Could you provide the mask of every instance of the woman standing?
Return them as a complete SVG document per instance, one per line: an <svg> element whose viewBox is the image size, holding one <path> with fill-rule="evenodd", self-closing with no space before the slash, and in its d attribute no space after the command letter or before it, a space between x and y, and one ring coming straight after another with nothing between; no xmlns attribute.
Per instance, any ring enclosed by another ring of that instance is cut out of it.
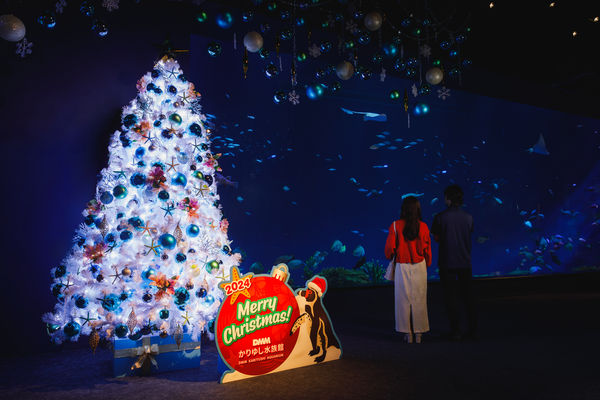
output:
<svg viewBox="0 0 600 400"><path fill-rule="evenodd" d="M429 331L429 326L427 310L427 267L431 265L431 246L429 229L425 223L421 221L421 208L418 199L412 195L404 199L401 208L401 215L399 220L394 221L390 227L385 247L386 258L390 259L395 258L394 282L395 286L395 331L405 333L405 339L408 343L412 343L414 334L416 343L420 343L422 333Z"/></svg>

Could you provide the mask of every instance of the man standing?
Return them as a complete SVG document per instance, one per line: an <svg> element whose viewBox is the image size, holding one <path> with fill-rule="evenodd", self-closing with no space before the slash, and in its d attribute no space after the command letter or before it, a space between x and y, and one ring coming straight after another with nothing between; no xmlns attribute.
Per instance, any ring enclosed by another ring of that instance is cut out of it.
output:
<svg viewBox="0 0 600 400"><path fill-rule="evenodd" d="M473 219L471 215L461 209L463 202L463 192L459 185L450 185L444 191L445 201L448 208L434 217L432 228L433 237L439 244L439 254L438 259L439 273L444 295L444 299L451 329L450 336L451 340L469 339L476 340L477 323L474 298L472 286L471 243L471 235L473 231ZM458 305L459 301L463 303L465 308L468 326L466 334L461 337L461 332L459 328L459 318Z"/></svg>

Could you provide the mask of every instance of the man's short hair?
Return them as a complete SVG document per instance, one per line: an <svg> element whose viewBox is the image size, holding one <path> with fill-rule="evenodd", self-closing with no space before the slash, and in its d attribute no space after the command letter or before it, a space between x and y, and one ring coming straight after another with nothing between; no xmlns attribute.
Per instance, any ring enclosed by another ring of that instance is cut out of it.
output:
<svg viewBox="0 0 600 400"><path fill-rule="evenodd" d="M447 199L451 202L451 205L455 206L459 206L463 204L463 198L464 194L463 191L459 185L454 184L449 186L444 190L444 194Z"/></svg>

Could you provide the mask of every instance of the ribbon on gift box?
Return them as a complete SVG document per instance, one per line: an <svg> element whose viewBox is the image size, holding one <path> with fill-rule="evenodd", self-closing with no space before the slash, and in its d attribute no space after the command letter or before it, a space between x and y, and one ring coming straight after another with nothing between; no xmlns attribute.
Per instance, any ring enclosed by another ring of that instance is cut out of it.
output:
<svg viewBox="0 0 600 400"><path fill-rule="evenodd" d="M133 348L114 350L114 358L129 358L138 357L137 361L132 365L131 370L141 368L146 360L149 360L158 369L158 364L154 356L163 353L200 349L200 342L187 342L181 343L179 347L176 343L160 345L155 344L151 344L151 337L144 337L142 340L142 346Z"/></svg>

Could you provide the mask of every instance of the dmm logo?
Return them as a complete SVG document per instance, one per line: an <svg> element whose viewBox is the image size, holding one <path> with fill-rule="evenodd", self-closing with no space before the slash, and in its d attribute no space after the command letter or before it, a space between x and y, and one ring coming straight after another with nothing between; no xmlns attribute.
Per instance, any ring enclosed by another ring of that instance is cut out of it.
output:
<svg viewBox="0 0 600 400"><path fill-rule="evenodd" d="M266 338L254 339L253 340L253 346L257 346L261 345L270 344L271 342L270 337L264 337Z"/></svg>

